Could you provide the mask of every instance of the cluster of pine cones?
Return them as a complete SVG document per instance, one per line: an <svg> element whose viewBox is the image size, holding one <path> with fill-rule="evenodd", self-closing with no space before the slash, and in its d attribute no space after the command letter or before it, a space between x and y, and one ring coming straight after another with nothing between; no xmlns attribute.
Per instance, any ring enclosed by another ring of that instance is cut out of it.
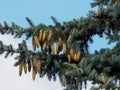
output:
<svg viewBox="0 0 120 90"><path fill-rule="evenodd" d="M62 51L64 51L62 52L66 55L67 59L67 60L70 64L72 61L77 62L80 60L81 53L79 49L76 53L74 50L74 48L70 48L69 50L68 45L69 44L72 38L72 35L69 35L66 42L63 42L63 41L62 37L58 36L58 37L55 44L50 44L51 38L52 40L53 30L49 30L48 32L44 31L46 30L40 29L38 35L33 35L32 40L32 44L34 51L40 46L41 47L41 51L44 52L45 52L45 51L48 47L51 51L51 54L55 55L59 55L59 52ZM36 60L35 56L34 58L33 56L32 62L21 62L19 65L19 74L21 77L23 69L25 74L27 73L27 70L30 72L32 68L32 78L34 81L37 73L37 71L40 75L41 71L41 62L40 60ZM61 78L62 85L65 86L66 84L66 79L65 75L62 75Z"/></svg>
<svg viewBox="0 0 120 90"><path fill-rule="evenodd" d="M24 69L24 73L26 74L28 70L30 72L32 68L32 78L34 81L37 73L37 71L40 75L41 71L41 61L40 60L36 60L35 56L32 61L32 63L30 62L20 62L19 67L19 76L21 76Z"/></svg>
<svg viewBox="0 0 120 90"><path fill-rule="evenodd" d="M73 61L78 62L80 58L81 53L79 49L75 54L73 47L72 49L71 47L69 51L68 48L69 47L67 47L72 38L72 35L69 35L67 40L65 44L65 41L63 44L63 40L62 37L59 36L57 39L56 44L56 49L54 45L55 44L51 44L49 43L51 39L53 34L51 33L54 31L50 30L49 30L48 34L45 30L42 29L40 30L38 35L34 35L32 41L33 49L36 50L37 46L38 48L40 43L41 49L43 51L45 51L47 47L48 48L50 49L52 54L54 54L58 55L60 51L64 50L63 51L66 56L67 56L68 60L68 62L71 62L71 60L75 60Z"/></svg>

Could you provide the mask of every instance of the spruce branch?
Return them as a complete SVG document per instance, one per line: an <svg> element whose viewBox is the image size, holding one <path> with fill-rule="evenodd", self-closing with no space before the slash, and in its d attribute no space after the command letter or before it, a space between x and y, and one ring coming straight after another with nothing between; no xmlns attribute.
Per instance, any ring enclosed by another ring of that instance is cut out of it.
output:
<svg viewBox="0 0 120 90"><path fill-rule="evenodd" d="M81 17L80 19L74 19L70 21L66 22L62 24L58 22L56 18L52 17L51 17L55 25L48 25L48 26L40 23L39 25L34 25L32 21L27 16L26 19L31 27L25 28L20 26L13 23L10 27L5 20L2 25L1 23L0 26L0 32L2 35L7 34L11 34L15 36L15 38L19 38L24 34L26 35L26 39L28 39L32 36L32 43L34 50L34 51L28 49L25 41L23 39L23 42L19 44L17 49L13 49L12 45L7 45L3 44L0 40L0 54L4 53L2 52L7 52L5 56L6 57L10 54L18 53L19 55L14 59L18 59L14 66L19 66L19 74L21 77L22 73L22 69L20 68L24 67L24 72L27 73L26 68L29 67L29 72L32 68L32 77L34 81L37 71L40 75L40 78L47 74L48 79L51 80L52 78L56 79L56 74L59 74L59 77L62 78L61 81L63 86L67 85L67 89L69 90L74 89L78 90L82 88L82 83L85 82L85 85L87 80L89 80L93 81L93 84L99 84L99 88L98 86L97 89L101 88L110 89L115 89L120 87L117 87L115 82L117 82L120 78L119 79L120 75L119 73L120 69L120 42L119 44L120 38L120 34L119 36L120 28L120 9L119 11L120 5L120 1L118 0L96 0L96 1L92 3L92 7L97 6L98 6L98 10L94 12L95 11L90 11L87 16L86 18ZM116 46L112 49L108 49L106 48L99 51L95 51L93 54L89 53L89 42L93 44L93 39L91 38L95 35L97 35L102 38L105 33L107 39L109 39L109 43L116 42ZM42 49L38 52L37 53L36 48L40 47Z"/></svg>
<svg viewBox="0 0 120 90"><path fill-rule="evenodd" d="M32 21L33 20L30 20L27 16L26 19L30 26L33 27L34 25Z"/></svg>

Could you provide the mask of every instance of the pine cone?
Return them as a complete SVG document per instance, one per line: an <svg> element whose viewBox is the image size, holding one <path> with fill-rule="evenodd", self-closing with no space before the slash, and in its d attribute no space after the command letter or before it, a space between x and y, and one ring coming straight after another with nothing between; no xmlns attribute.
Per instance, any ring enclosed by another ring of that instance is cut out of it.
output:
<svg viewBox="0 0 120 90"><path fill-rule="evenodd" d="M79 61L81 54L81 52L79 50L77 53L77 61Z"/></svg>
<svg viewBox="0 0 120 90"><path fill-rule="evenodd" d="M75 52L74 56L74 60L76 63L77 59L77 54Z"/></svg>
<svg viewBox="0 0 120 90"><path fill-rule="evenodd" d="M72 47L70 50L70 55L73 60L74 58L74 49Z"/></svg>
<svg viewBox="0 0 120 90"><path fill-rule="evenodd" d="M67 46L64 42L63 47L64 54L67 54Z"/></svg>
<svg viewBox="0 0 120 90"><path fill-rule="evenodd" d="M67 40L67 44L71 41L72 37L72 35L69 35L68 39Z"/></svg>
<svg viewBox="0 0 120 90"><path fill-rule="evenodd" d="M24 63L24 72L26 75L27 71L27 65L25 61Z"/></svg>
<svg viewBox="0 0 120 90"><path fill-rule="evenodd" d="M71 58L70 54L67 55L68 60L69 64L71 62Z"/></svg>
<svg viewBox="0 0 120 90"><path fill-rule="evenodd" d="M39 39L38 37L40 43L42 40L43 30L42 28L39 32Z"/></svg>
<svg viewBox="0 0 120 90"><path fill-rule="evenodd" d="M22 63L22 61L19 65L19 76L23 75L22 74L22 65L23 67Z"/></svg>
<svg viewBox="0 0 120 90"><path fill-rule="evenodd" d="M64 74L62 76L62 86L66 87L64 86L66 86L66 78Z"/></svg>
<svg viewBox="0 0 120 90"><path fill-rule="evenodd" d="M32 70L32 79L35 80L36 74L36 72L34 68Z"/></svg>
<svg viewBox="0 0 120 90"><path fill-rule="evenodd" d="M48 43L51 39L52 35L52 30L49 30L48 37Z"/></svg>
<svg viewBox="0 0 120 90"><path fill-rule="evenodd" d="M47 46L46 40L43 44L42 49L43 52L46 48L46 44Z"/></svg>
<svg viewBox="0 0 120 90"><path fill-rule="evenodd" d="M38 66L37 67L38 73L41 73L41 62L42 61L38 60Z"/></svg>
<svg viewBox="0 0 120 90"><path fill-rule="evenodd" d="M101 77L101 83L105 84L104 83L106 82L105 77L103 74Z"/></svg>
<svg viewBox="0 0 120 90"><path fill-rule="evenodd" d="M58 37L58 46L61 47L62 45L63 40L62 39L61 37Z"/></svg>
<svg viewBox="0 0 120 90"><path fill-rule="evenodd" d="M44 42L46 38L46 31L43 31L42 42Z"/></svg>
<svg viewBox="0 0 120 90"><path fill-rule="evenodd" d="M35 42L36 47L39 47L39 41L37 35L33 36L34 44Z"/></svg>

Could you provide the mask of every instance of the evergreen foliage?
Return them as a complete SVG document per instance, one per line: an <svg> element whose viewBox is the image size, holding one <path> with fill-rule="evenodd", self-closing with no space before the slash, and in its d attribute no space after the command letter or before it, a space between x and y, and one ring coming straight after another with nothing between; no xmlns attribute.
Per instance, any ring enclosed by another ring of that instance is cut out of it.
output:
<svg viewBox="0 0 120 90"><path fill-rule="evenodd" d="M10 34L15 36L15 38L20 38L23 36L21 35L26 35L26 40L23 40L23 42L19 44L17 49L13 49L12 45L6 46L1 40L0 43L0 54L7 52L5 56L5 59L9 54L13 55L14 53L18 53L19 55L14 59L18 59L14 66L19 66L19 75L21 76L24 68L24 72L27 73L27 68L29 72L32 70L32 77L34 81L35 79L36 74L39 74L41 78L45 75L47 75L48 79L51 80L51 79L56 80L58 74L63 87L64 86L67 88L64 90L81 90L82 88L83 83L85 84L85 88L87 88L87 81L92 81L94 85L95 84L98 84L98 87L91 87L91 90L96 90L100 89L111 90L109 89L116 90L114 89L119 90L120 88L120 52L120 9L120 0L96 0L90 4L93 7L98 7L98 11L90 11L87 15L87 17L82 17L79 19L74 19L71 21L60 23L53 17L51 17L53 21L56 24L52 25L45 25L40 23L39 25L34 25L32 21L27 17L26 19L30 26L31 27L25 28L24 28L14 23L10 26L5 21L4 24L0 24L0 32L2 35L6 34ZM94 42L92 38L94 35L98 35L101 39L103 36L104 33L109 41L109 44L116 42L116 46L111 49L107 48L102 49L99 51L95 51L95 53L90 53L88 49L89 49L89 44ZM29 38L32 38L32 42L33 50L29 50L27 47L26 42Z"/></svg>

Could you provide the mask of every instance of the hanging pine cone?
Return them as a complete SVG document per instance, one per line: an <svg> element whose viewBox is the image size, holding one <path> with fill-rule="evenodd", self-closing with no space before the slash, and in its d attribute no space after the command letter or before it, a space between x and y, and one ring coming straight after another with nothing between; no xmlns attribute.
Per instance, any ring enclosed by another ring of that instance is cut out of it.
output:
<svg viewBox="0 0 120 90"><path fill-rule="evenodd" d="M19 67L19 76L23 75L22 74L22 69L23 65L22 62L20 62Z"/></svg>
<svg viewBox="0 0 120 90"><path fill-rule="evenodd" d="M64 42L63 47L64 54L67 54L67 46Z"/></svg>
<svg viewBox="0 0 120 90"><path fill-rule="evenodd" d="M65 88L66 84L66 76L63 74L61 78L62 80L61 79L62 83L62 87L63 85Z"/></svg>
<svg viewBox="0 0 120 90"><path fill-rule="evenodd" d="M77 59L77 54L75 52L74 56L74 60L76 63Z"/></svg>
<svg viewBox="0 0 120 90"><path fill-rule="evenodd" d="M62 45L63 40L62 39L61 37L58 37L58 46L61 47Z"/></svg>
<svg viewBox="0 0 120 90"><path fill-rule="evenodd" d="M48 43L51 39L52 35L52 30L49 30L48 37Z"/></svg>
<svg viewBox="0 0 120 90"><path fill-rule="evenodd" d="M68 39L67 40L67 44L71 41L72 37L72 35L69 35Z"/></svg>
<svg viewBox="0 0 120 90"><path fill-rule="evenodd" d="M41 62L42 61L38 60L37 67L38 73L41 73Z"/></svg>
<svg viewBox="0 0 120 90"><path fill-rule="evenodd" d="M81 54L81 52L79 50L77 53L77 60L76 58L77 62L78 62L80 58Z"/></svg>
<svg viewBox="0 0 120 90"><path fill-rule="evenodd" d="M39 32L39 38L38 39L40 43L42 40L43 35L42 37L43 34L43 30L42 28Z"/></svg>
<svg viewBox="0 0 120 90"><path fill-rule="evenodd" d="M36 74L36 72L34 68L32 70L32 79L35 80Z"/></svg>
<svg viewBox="0 0 120 90"><path fill-rule="evenodd" d="M24 68L24 72L26 75L27 71L27 65L25 61L23 66Z"/></svg>
<svg viewBox="0 0 120 90"><path fill-rule="evenodd" d="M46 44L47 46L46 40L43 44L42 49L43 52L46 48Z"/></svg>
<svg viewBox="0 0 120 90"><path fill-rule="evenodd" d="M68 60L69 64L71 62L71 58L70 54L67 55Z"/></svg>
<svg viewBox="0 0 120 90"><path fill-rule="evenodd" d="M105 77L103 74L101 77L101 83L105 84L104 83L106 82Z"/></svg>
<svg viewBox="0 0 120 90"><path fill-rule="evenodd" d="M39 48L39 43L38 36L36 35L34 36L33 37L34 42L37 48L38 46Z"/></svg>
<svg viewBox="0 0 120 90"><path fill-rule="evenodd" d="M42 42L44 42L46 38L46 31L43 31Z"/></svg>
<svg viewBox="0 0 120 90"><path fill-rule="evenodd" d="M70 55L73 60L74 58L74 49L72 47L70 50Z"/></svg>

